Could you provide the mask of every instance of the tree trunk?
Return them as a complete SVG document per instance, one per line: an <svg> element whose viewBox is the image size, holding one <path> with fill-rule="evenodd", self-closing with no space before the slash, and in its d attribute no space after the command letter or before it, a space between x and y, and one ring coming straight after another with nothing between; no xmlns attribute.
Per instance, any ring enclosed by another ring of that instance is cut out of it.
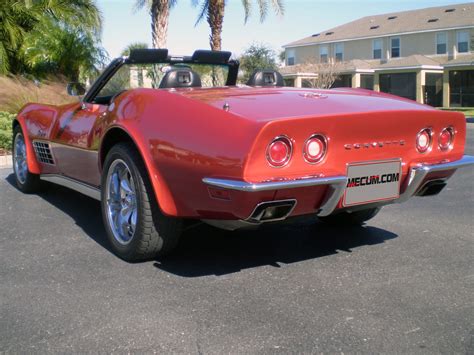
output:
<svg viewBox="0 0 474 355"><path fill-rule="evenodd" d="M217 51L221 50L222 42L221 36L222 32L223 21L225 9L225 0L209 0L209 6L207 20L209 25L211 29L210 42L210 46L212 50Z"/></svg>
<svg viewBox="0 0 474 355"><path fill-rule="evenodd" d="M152 19L152 43L154 48L165 48L166 46L167 35L170 9L169 4L169 0L153 0L150 12Z"/></svg>

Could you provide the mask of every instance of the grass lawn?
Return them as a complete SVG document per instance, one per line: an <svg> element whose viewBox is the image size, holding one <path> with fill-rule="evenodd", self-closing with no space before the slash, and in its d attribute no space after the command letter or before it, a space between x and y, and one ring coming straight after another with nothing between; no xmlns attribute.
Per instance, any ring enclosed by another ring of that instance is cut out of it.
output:
<svg viewBox="0 0 474 355"><path fill-rule="evenodd" d="M474 107L450 107L448 108L438 108L441 110L451 111L455 111L463 113L466 117L474 117Z"/></svg>

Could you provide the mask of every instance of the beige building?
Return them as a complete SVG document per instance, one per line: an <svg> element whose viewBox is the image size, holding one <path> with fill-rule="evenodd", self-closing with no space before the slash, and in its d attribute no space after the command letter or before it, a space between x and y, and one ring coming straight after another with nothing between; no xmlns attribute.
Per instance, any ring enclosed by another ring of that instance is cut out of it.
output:
<svg viewBox="0 0 474 355"><path fill-rule="evenodd" d="M474 3L459 4L365 17L313 35L285 45L286 66L281 70L287 84L299 87L310 86L311 79L318 76L317 72L308 71L313 62L324 68L324 64L336 66L339 74L334 86L361 87L395 94L435 106L474 106Z"/></svg>

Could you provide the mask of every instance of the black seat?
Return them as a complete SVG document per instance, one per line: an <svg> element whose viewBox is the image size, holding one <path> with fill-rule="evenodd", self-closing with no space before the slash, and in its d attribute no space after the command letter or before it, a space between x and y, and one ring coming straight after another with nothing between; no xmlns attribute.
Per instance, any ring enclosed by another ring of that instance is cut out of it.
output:
<svg viewBox="0 0 474 355"><path fill-rule="evenodd" d="M257 70L253 72L253 73L247 83L247 85L252 86L284 86L283 76L278 72L274 70Z"/></svg>
<svg viewBox="0 0 474 355"><path fill-rule="evenodd" d="M169 70L164 76L160 83L159 88L172 88L195 87L201 87L201 80L198 74L189 68L182 67L184 68L174 68Z"/></svg>

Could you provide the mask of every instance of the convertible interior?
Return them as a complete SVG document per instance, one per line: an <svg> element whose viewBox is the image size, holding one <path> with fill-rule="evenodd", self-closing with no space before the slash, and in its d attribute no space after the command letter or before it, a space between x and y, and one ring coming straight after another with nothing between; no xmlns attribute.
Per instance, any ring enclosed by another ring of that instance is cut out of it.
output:
<svg viewBox="0 0 474 355"><path fill-rule="evenodd" d="M95 82L84 98L84 101L104 105L110 105L119 95L128 90L138 88L170 89L206 87L219 87L236 85L237 81L238 65L237 61L230 60L231 52L216 52L204 50L199 50L189 57L170 57L166 49L160 49L152 50L133 50L129 57L115 59L104 71L100 78ZM254 71L245 85L259 87L276 87L284 85L283 78L279 72L267 69Z"/></svg>

